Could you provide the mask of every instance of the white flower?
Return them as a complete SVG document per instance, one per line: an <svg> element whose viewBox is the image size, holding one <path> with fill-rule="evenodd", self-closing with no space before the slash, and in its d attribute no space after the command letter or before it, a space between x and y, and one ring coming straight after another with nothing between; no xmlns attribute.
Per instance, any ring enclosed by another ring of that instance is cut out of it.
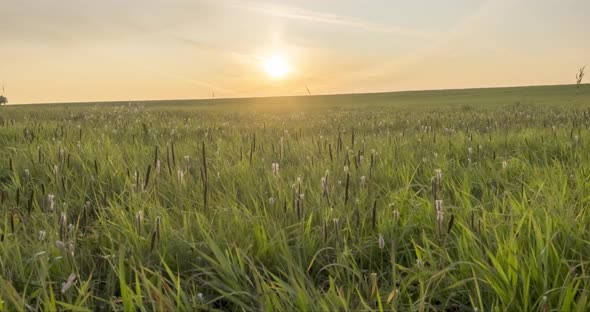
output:
<svg viewBox="0 0 590 312"><path fill-rule="evenodd" d="M382 234L379 234L378 242L380 250L381 248L382 250L385 246L385 243L384 238Z"/></svg>

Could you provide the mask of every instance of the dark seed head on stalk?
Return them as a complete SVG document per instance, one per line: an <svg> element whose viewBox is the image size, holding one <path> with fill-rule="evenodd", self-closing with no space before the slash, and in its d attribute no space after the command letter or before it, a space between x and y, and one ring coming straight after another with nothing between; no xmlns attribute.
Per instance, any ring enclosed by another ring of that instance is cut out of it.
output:
<svg viewBox="0 0 590 312"><path fill-rule="evenodd" d="M375 199L373 203L372 214L372 227L374 231L376 229L377 221L377 200Z"/></svg>
<svg viewBox="0 0 590 312"><path fill-rule="evenodd" d="M67 228L67 217L65 213L61 213L59 221L59 231L60 239L61 241L65 241L66 232Z"/></svg>
<svg viewBox="0 0 590 312"><path fill-rule="evenodd" d="M327 242L328 238L328 224L327 220L324 220L323 225L323 240L324 244Z"/></svg>
<svg viewBox="0 0 590 312"><path fill-rule="evenodd" d="M143 191L146 191L149 183L151 170L151 164L149 164L147 169L145 181L143 188Z"/></svg>
<svg viewBox="0 0 590 312"><path fill-rule="evenodd" d="M453 214L452 214L449 221L447 230L447 234L450 233L453 227L455 219L455 215Z"/></svg>
<svg viewBox="0 0 590 312"><path fill-rule="evenodd" d="M161 217L159 216L157 216L155 220L155 228L152 234L151 239L150 247L150 251L153 251L156 244L160 242L161 235L160 230L161 232Z"/></svg>
<svg viewBox="0 0 590 312"><path fill-rule="evenodd" d="M31 214L33 205L34 195L34 189L32 189L30 193L29 199L27 205L27 211L30 216Z"/></svg>
<svg viewBox="0 0 590 312"><path fill-rule="evenodd" d="M350 178L350 174L347 170L346 172L346 176L345 191L345 202L343 203L347 204L349 197L349 188Z"/></svg>
<svg viewBox="0 0 590 312"><path fill-rule="evenodd" d="M136 224L138 236L140 236L142 235L143 223L143 213L144 212L140 211L136 213Z"/></svg>

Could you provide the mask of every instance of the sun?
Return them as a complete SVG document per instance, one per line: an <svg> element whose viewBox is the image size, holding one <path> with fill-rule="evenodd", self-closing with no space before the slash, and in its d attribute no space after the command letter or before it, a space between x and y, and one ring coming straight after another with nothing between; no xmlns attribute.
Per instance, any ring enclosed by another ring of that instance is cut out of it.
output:
<svg viewBox="0 0 590 312"><path fill-rule="evenodd" d="M268 75L272 78L277 79L285 77L290 71L290 67L288 63L285 58L281 57L282 56L275 55L264 60L264 67Z"/></svg>

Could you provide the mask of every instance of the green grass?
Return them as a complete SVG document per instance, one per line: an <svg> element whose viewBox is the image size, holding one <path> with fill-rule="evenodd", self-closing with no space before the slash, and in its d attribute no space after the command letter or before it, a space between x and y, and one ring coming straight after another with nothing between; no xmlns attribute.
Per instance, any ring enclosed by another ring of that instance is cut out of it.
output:
<svg viewBox="0 0 590 312"><path fill-rule="evenodd" d="M174 310L287 311L354 311L365 310L432 311L585 311L589 309L590 269L590 89L584 84L577 93L575 86L558 86L276 98L4 106L0 112L0 311L57 310L89 311L98 309L132 311ZM63 287L72 273L77 277L70 287ZM437 214L435 199L442 200L442 214ZM273 163L279 163L278 175L273 172ZM442 179L436 180L436 170L441 169Z"/></svg>

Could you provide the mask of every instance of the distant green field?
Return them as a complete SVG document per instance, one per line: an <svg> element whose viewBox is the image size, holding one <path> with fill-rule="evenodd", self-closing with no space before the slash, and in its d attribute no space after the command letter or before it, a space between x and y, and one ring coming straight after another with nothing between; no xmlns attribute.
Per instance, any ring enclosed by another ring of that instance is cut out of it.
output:
<svg viewBox="0 0 590 312"><path fill-rule="evenodd" d="M0 106L0 311L26 310L223 311L491 311L588 311L590 304L590 86L554 86L267 98Z"/></svg>

